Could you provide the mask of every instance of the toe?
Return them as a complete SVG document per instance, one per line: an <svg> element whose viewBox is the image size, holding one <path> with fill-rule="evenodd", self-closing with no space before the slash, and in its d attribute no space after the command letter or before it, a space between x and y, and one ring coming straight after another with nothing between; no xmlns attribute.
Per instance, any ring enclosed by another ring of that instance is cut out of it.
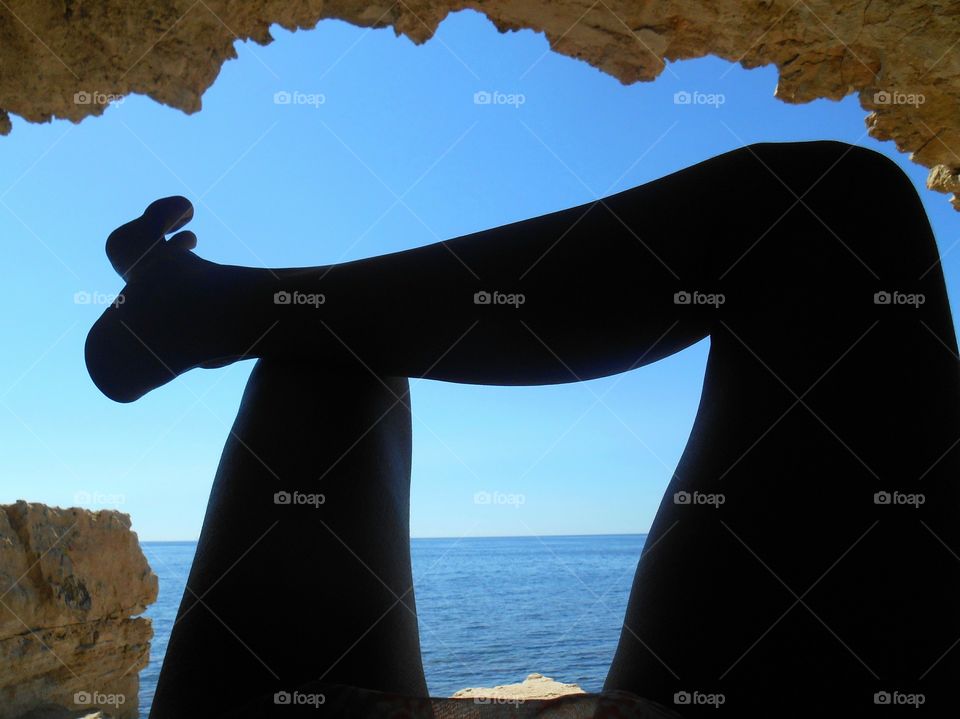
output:
<svg viewBox="0 0 960 719"><path fill-rule="evenodd" d="M189 251L197 247L197 236L191 231L182 231L170 238L167 242L167 246L174 249Z"/></svg>
<svg viewBox="0 0 960 719"><path fill-rule="evenodd" d="M113 267L128 282L137 268L164 244L164 235L179 229L189 222L193 216L193 206L185 197L173 196L152 202L140 217L114 230L108 238L106 245L106 253Z"/></svg>

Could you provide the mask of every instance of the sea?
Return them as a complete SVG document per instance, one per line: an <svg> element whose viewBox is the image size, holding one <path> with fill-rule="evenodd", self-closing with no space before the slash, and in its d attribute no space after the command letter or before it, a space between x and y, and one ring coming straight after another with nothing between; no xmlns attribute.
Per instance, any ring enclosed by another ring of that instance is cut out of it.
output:
<svg viewBox="0 0 960 719"><path fill-rule="evenodd" d="M574 682L589 692L600 691L619 638L632 579L646 534L622 535L411 539L411 549L424 669L431 696L449 696L459 689L520 682L534 671L562 682ZM163 658L196 548L196 542L143 542L143 550L159 579L159 598L145 614L153 620L154 632L149 665L141 674L141 718L148 715Z"/></svg>

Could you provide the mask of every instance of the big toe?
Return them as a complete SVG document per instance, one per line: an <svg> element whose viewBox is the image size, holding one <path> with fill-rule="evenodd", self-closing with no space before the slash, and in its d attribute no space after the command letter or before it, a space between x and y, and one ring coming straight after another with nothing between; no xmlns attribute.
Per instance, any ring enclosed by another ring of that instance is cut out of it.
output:
<svg viewBox="0 0 960 719"><path fill-rule="evenodd" d="M137 268L146 265L149 258L161 250L165 243L164 236L179 229L188 223L193 217L193 207L189 200L181 196L172 196L152 202L140 217L123 225L112 232L106 241L106 253L115 270L128 282L136 273Z"/></svg>

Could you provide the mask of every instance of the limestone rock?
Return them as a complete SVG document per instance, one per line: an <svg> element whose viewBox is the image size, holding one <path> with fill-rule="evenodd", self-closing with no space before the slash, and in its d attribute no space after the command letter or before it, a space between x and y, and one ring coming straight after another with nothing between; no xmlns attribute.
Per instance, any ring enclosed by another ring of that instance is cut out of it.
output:
<svg viewBox="0 0 960 719"><path fill-rule="evenodd" d="M138 616L157 596L157 579L151 570L130 527L130 517L115 511L54 508L20 501L12 505L0 505L0 719L10 719L58 705L74 711L92 711L100 707L118 719L134 719L137 715L138 673L148 661L152 628L149 620Z"/></svg>
<svg viewBox="0 0 960 719"><path fill-rule="evenodd" d="M558 697L585 693L578 685L570 683L561 683L537 673L529 674L521 683L495 686L491 688L468 688L457 691L452 698L458 699L469 698L527 700L541 700L554 699Z"/></svg>
<svg viewBox="0 0 960 719"><path fill-rule="evenodd" d="M407 0L403 2L340 0L252 0L244 3L231 0L162 0L85 2L81 0L6 0L0 8L0 135L10 131L9 112L39 123L55 117L75 120L101 114L111 99L136 92L190 113L200 109L202 93L213 83L223 62L236 56L233 43L238 39L268 44L272 22L290 30L313 27L322 18L337 18L365 27L389 27L418 43L428 40L449 12L470 8L486 14L501 31L531 28L545 33L554 51L581 59L627 83L652 80L664 71L666 62L712 54L751 68L772 64L780 70L775 96L786 102L797 103L858 93L872 137L892 141L926 168L944 167L927 182L932 189L951 193L960 163L960 56L954 44L960 33L960 4L930 0L703 0L604 0Z"/></svg>

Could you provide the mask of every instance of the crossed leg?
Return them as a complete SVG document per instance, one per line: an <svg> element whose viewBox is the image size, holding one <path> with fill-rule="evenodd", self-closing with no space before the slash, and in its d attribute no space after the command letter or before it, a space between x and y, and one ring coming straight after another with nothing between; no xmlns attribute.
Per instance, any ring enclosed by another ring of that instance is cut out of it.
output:
<svg viewBox="0 0 960 719"><path fill-rule="evenodd" d="M247 356L311 363L326 378L348 373L493 384L540 384L574 381L633 369L711 335L711 350L700 413L640 561L623 633L607 684L671 705L677 692L724 695L732 712L789 697L797 706L818 707L829 694L833 705L869 711L877 691L908 693L920 684L935 698L938 678L956 674L951 643L960 633L956 603L960 593L957 478L959 425L956 344L933 236L911 184L893 164L875 153L833 142L745 147L598 202L393 255L328 267L268 271L216 266L194 257L184 232L164 244L163 235L189 218L188 209L162 203L111 237L114 264L128 280L125 304L108 310L91 332L86 355L93 378L109 396L128 402L193 366ZM220 559L196 569L198 585L214 582L243 549L222 526L234 514L214 513L221 479L204 530ZM325 437L293 452L290 476L307 476L331 462ZM366 544L384 571L405 580L410 558L390 542ZM401 687L350 674L340 662L342 682L422 694L422 676ZM241 563L254 578L269 572L275 555L253 549ZM524 295L520 307L474 303L477 290ZM407 476L392 474L380 485L403 514ZM374 414L347 401L336 415L355 428L368 425ZM276 294L325 295L323 305L273 302ZM406 588L402 580L373 602L384 612ZM353 617L358 584L337 580L348 596L342 616ZM158 700L187 686L165 678ZM396 677L389 653L376 651L386 662L382 677ZM375 515L353 510L342 527ZM723 305L699 303L697 297L723 296ZM219 474L231 471L229 446ZM292 660L291 676L307 668ZM674 502L681 490L694 500Z"/></svg>

